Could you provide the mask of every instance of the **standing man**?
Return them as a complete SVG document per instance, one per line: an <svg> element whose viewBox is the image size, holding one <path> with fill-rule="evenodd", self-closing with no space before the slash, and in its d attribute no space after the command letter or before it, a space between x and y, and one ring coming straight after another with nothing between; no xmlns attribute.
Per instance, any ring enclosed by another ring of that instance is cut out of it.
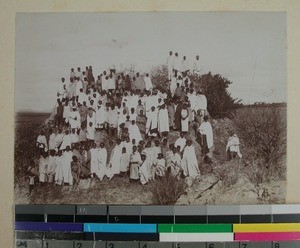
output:
<svg viewBox="0 0 300 248"><path fill-rule="evenodd" d="M167 63L166 61L168 72L168 79L171 80L173 75L173 62L174 58L173 53L171 50L169 53L169 57L167 59Z"/></svg>
<svg viewBox="0 0 300 248"><path fill-rule="evenodd" d="M189 64L186 58L186 56L183 56L183 59L181 63L181 70L182 74L186 74L186 76L189 71Z"/></svg>
<svg viewBox="0 0 300 248"><path fill-rule="evenodd" d="M175 74L175 76L176 78L181 69L181 64L179 60L178 54L176 51L175 56L173 62L173 70Z"/></svg>
<svg viewBox="0 0 300 248"><path fill-rule="evenodd" d="M205 154L209 153L213 148L214 143L213 140L213 132L212 127L210 123L209 121L208 123L208 116L204 116L204 122L200 124L199 131L200 132L202 139L201 145L202 147L202 153Z"/></svg>
<svg viewBox="0 0 300 248"><path fill-rule="evenodd" d="M193 73L197 75L200 75L200 72L202 68L201 67L200 61L199 59L199 55L197 55L193 65Z"/></svg>

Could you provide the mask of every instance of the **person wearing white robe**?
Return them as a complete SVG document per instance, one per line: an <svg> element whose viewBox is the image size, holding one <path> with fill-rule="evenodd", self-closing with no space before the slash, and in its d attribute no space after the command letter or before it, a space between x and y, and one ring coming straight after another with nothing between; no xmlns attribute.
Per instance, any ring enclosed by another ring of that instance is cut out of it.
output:
<svg viewBox="0 0 300 248"><path fill-rule="evenodd" d="M199 166L198 168L198 163L196 155L194 146L192 145L192 141L188 139L187 144L184 150L182 159L181 164L181 166L183 170L184 175L188 177L194 178L200 175Z"/></svg>
<svg viewBox="0 0 300 248"><path fill-rule="evenodd" d="M48 182L51 183L53 182L56 169L56 159L55 152L52 148L50 151L49 159L48 159L47 176Z"/></svg>
<svg viewBox="0 0 300 248"><path fill-rule="evenodd" d="M157 129L158 125L158 115L156 110L154 106L152 108L151 106L151 111L149 112L147 116L146 129L146 134L148 134L150 136L156 136L156 135L151 133L152 130Z"/></svg>
<svg viewBox="0 0 300 248"><path fill-rule="evenodd" d="M91 109L88 113L87 118L87 125L89 125L90 121L94 127L95 123L96 125L96 115L94 111L92 110Z"/></svg>
<svg viewBox="0 0 300 248"><path fill-rule="evenodd" d="M40 135L37 138L36 145L40 150L41 151L45 152L48 151L48 147L46 137L44 134L44 131L41 131Z"/></svg>
<svg viewBox="0 0 300 248"><path fill-rule="evenodd" d="M95 137L95 127L92 122L89 122L87 127L86 136L89 141L94 141Z"/></svg>
<svg viewBox="0 0 300 248"><path fill-rule="evenodd" d="M153 85L148 73L147 72L144 78L145 86L145 87L147 91L148 91L152 90L153 86Z"/></svg>
<svg viewBox="0 0 300 248"><path fill-rule="evenodd" d="M140 165L142 162L140 153L137 151L137 147L135 146L133 146L133 150L130 156L130 173L129 177L130 179L130 183L133 180L138 180L139 178L139 169Z"/></svg>
<svg viewBox="0 0 300 248"><path fill-rule="evenodd" d="M171 52L170 50L169 55L167 59L166 66L167 64L168 74L168 79L170 80L172 78L173 72L173 62L174 58L172 50Z"/></svg>
<svg viewBox="0 0 300 248"><path fill-rule="evenodd" d="M80 129L81 122L80 115L78 110L75 109L77 108L73 108L73 111L69 112L69 122L72 130L73 129Z"/></svg>
<svg viewBox="0 0 300 248"><path fill-rule="evenodd" d="M131 126L130 124L128 128L129 136L130 140L132 141L134 138L137 144L138 143L142 140L142 138L139 128L136 123L135 120L132 120L131 122Z"/></svg>
<svg viewBox="0 0 300 248"><path fill-rule="evenodd" d="M151 146L151 141L149 141L146 146L143 150L142 153L146 155L146 162L148 173L147 171L148 175L148 179L152 179L151 175L152 175L153 168L153 164L155 161L155 157L153 156L153 152L154 152L152 147Z"/></svg>
<svg viewBox="0 0 300 248"><path fill-rule="evenodd" d="M175 53L174 59L173 62L173 70L178 73L178 71L179 73L181 69L181 65L178 55L178 53Z"/></svg>
<svg viewBox="0 0 300 248"><path fill-rule="evenodd" d="M117 142L116 146L113 148L110 159L109 166L111 169L112 177L110 179L115 175L120 173L121 161L122 150L123 146L120 139L118 139Z"/></svg>
<svg viewBox="0 0 300 248"><path fill-rule="evenodd" d="M107 112L104 106L100 105L101 106L98 106L96 113L96 128L103 128L103 126L107 120Z"/></svg>
<svg viewBox="0 0 300 248"><path fill-rule="evenodd" d="M98 150L97 154L98 166L98 170L96 172L97 177L102 181L105 175L109 178L111 177L110 170L107 169L107 151L103 142L100 143L100 148Z"/></svg>
<svg viewBox="0 0 300 248"><path fill-rule="evenodd" d="M98 169L98 149L96 143L93 143L91 150L90 148L91 159L90 166L91 164L91 169L90 174L91 172L91 176L93 179L96 173L97 175Z"/></svg>
<svg viewBox="0 0 300 248"><path fill-rule="evenodd" d="M147 159L146 160L147 155L142 153L141 156L141 158L142 162L140 167L139 168L139 173L141 185L142 184L144 185L149 182L150 176L148 168L148 164Z"/></svg>
<svg viewBox="0 0 300 248"><path fill-rule="evenodd" d="M68 124L69 123L69 119L68 119L70 111L70 106L66 104L64 105L63 112L63 117L65 124Z"/></svg>
<svg viewBox="0 0 300 248"><path fill-rule="evenodd" d="M79 136L74 128L73 130L72 128L72 131L70 135L71 137L71 144L75 144L79 142Z"/></svg>
<svg viewBox="0 0 300 248"><path fill-rule="evenodd" d="M186 104L181 111L181 131L184 132L188 132L189 130L189 113L186 107Z"/></svg>
<svg viewBox="0 0 300 248"><path fill-rule="evenodd" d="M171 76L170 89L171 95L174 96L175 91L177 87L177 78L173 76L172 78Z"/></svg>
<svg viewBox="0 0 300 248"><path fill-rule="evenodd" d="M194 90L191 89L191 90L187 95L189 101L191 106L191 110L196 112L198 110L197 105L198 103L197 96Z"/></svg>
<svg viewBox="0 0 300 248"><path fill-rule="evenodd" d="M48 146L49 150L55 150L56 146L55 148L56 141L55 143L56 135L52 130L51 128L49 131L49 134L50 132Z"/></svg>
<svg viewBox="0 0 300 248"><path fill-rule="evenodd" d="M148 94L145 98L145 112L146 110L145 114L148 119L148 115L151 111L151 107L153 106L152 103L152 97L149 92Z"/></svg>
<svg viewBox="0 0 300 248"><path fill-rule="evenodd" d="M208 121L208 116L204 116L204 122L200 124L199 131L201 135L206 135L207 146L209 150L210 149L212 148L214 144L213 137L213 132L211 124Z"/></svg>
<svg viewBox="0 0 300 248"><path fill-rule="evenodd" d="M198 100L199 108L201 111L202 115L204 115L206 113L207 109L207 99L205 95L201 92L200 92L198 96Z"/></svg>
<svg viewBox="0 0 300 248"><path fill-rule="evenodd" d="M88 102L88 98L86 94L84 93L82 88L81 88L79 93L78 94L78 104L79 102L82 106L83 104L83 102Z"/></svg>
<svg viewBox="0 0 300 248"><path fill-rule="evenodd" d="M59 148L62 143L64 135L62 132L62 129L60 129L59 128L58 133L55 138L54 143L55 143L54 148L57 152Z"/></svg>
<svg viewBox="0 0 300 248"><path fill-rule="evenodd" d="M56 162L55 178L55 182L57 185L61 185L63 181L63 173L64 159L62 155L62 151L60 150L59 150L57 155L56 157L55 164Z"/></svg>
<svg viewBox="0 0 300 248"><path fill-rule="evenodd" d="M193 65L193 73L199 75L200 75L200 74L202 67L200 63L199 56L200 55L197 55Z"/></svg>
<svg viewBox="0 0 300 248"><path fill-rule="evenodd" d="M138 104L139 98L139 96L134 94L134 95L131 96L130 103L128 106L129 109L134 108L135 110Z"/></svg>
<svg viewBox="0 0 300 248"><path fill-rule="evenodd" d="M126 149L126 147L123 147L122 150L122 154L120 159L121 161L120 171L123 175L127 174L125 173L128 172L129 168L129 154Z"/></svg>
<svg viewBox="0 0 300 248"><path fill-rule="evenodd" d="M136 111L135 113L135 108L131 108L130 111L129 115L130 117L131 122L132 120L136 121L137 115Z"/></svg>
<svg viewBox="0 0 300 248"><path fill-rule="evenodd" d="M158 131L161 133L165 132L169 132L170 131L169 128L169 120L168 111L165 106L164 103L158 113Z"/></svg>
<svg viewBox="0 0 300 248"><path fill-rule="evenodd" d="M181 64L181 72L184 73L188 72L189 70L189 64L187 60L186 61L186 56L184 56L182 61Z"/></svg>
<svg viewBox="0 0 300 248"><path fill-rule="evenodd" d="M47 173L47 169L49 160L46 152L41 155L43 156L40 156L39 165L39 181L43 183L46 182L47 178L46 177Z"/></svg>
<svg viewBox="0 0 300 248"><path fill-rule="evenodd" d="M57 94L58 99L62 100L62 99L66 97L67 91L65 80L65 78L61 78L61 82L58 87Z"/></svg>
<svg viewBox="0 0 300 248"><path fill-rule="evenodd" d="M103 76L102 79L102 89L103 91L107 91L108 89L109 77L107 76Z"/></svg>
<svg viewBox="0 0 300 248"><path fill-rule="evenodd" d="M65 150L67 146L71 147L71 143L72 143L71 137L68 130L67 131L66 129L65 134L63 137L62 144L61 142L60 150Z"/></svg>
<svg viewBox="0 0 300 248"><path fill-rule="evenodd" d="M159 153L155 163L154 166L154 172L155 176L163 177L165 174L166 166L166 162L164 158L163 159L163 154L161 153ZM153 177L154 179L154 176Z"/></svg>
<svg viewBox="0 0 300 248"><path fill-rule="evenodd" d="M70 146L68 146L67 145L66 150L63 154L63 168L62 172L63 180L64 183L68 183L69 185L73 185L73 179L71 171L71 165L73 153L70 149Z"/></svg>
<svg viewBox="0 0 300 248"><path fill-rule="evenodd" d="M126 152L128 155L132 155L131 154L133 150L133 144L131 139L129 138L131 137L126 137L125 140L125 142L123 142L123 146L126 148Z"/></svg>
<svg viewBox="0 0 300 248"><path fill-rule="evenodd" d="M184 133L180 133L180 137L176 140L174 145L176 149L179 145L180 149L180 152L182 152L186 144L186 138L184 137Z"/></svg>
<svg viewBox="0 0 300 248"><path fill-rule="evenodd" d="M180 177L181 165L181 157L179 153L180 153L180 150L174 147L172 153L170 157L171 163L171 172L173 176L176 176Z"/></svg>
<svg viewBox="0 0 300 248"><path fill-rule="evenodd" d="M152 153L153 163L154 163L160 153L162 153L161 146L160 147L160 142L159 140L155 140L155 144L152 148Z"/></svg>
<svg viewBox="0 0 300 248"><path fill-rule="evenodd" d="M226 147L226 152L228 155L228 160L229 160L236 155L238 155L239 158L242 158L242 155L240 151L240 146L239 148L240 143L239 139L237 135L233 133L231 133L231 137L229 137Z"/></svg>

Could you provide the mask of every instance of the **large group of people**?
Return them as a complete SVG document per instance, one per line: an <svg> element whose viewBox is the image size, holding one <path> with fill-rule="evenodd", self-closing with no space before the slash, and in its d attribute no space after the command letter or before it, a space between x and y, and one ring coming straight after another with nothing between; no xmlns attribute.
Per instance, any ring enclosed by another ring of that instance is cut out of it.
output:
<svg viewBox="0 0 300 248"><path fill-rule="evenodd" d="M180 63L178 53L170 52L167 60L168 80L165 85L154 85L149 74L117 72L114 68L110 68L94 78L92 66L88 66L82 71L80 67L71 69L69 79L62 78L57 91L57 101L53 114L54 118L51 129L41 131L36 143L40 157L39 164L38 177L41 184L48 182L60 185L78 185L81 179L102 180L107 177L110 181L115 176L128 177L130 182L138 182L145 184L165 176L167 172L178 178L190 177L195 179L200 173L195 148L191 138L193 133L201 147L201 152L204 157L212 152L214 147L213 131L207 110L207 99L201 90L197 90L190 78L190 73L199 73L201 69L198 54L191 71L185 55ZM230 156L234 157L232 146L239 146L239 139L235 137L228 148ZM170 132L178 136L174 143L170 141ZM30 184L33 185L33 177L32 168L29 168Z"/></svg>

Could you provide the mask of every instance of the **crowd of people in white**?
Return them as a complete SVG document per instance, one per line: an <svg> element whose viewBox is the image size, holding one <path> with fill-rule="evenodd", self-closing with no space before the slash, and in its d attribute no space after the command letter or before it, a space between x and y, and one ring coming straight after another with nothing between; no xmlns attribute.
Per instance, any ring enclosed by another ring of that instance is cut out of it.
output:
<svg viewBox="0 0 300 248"><path fill-rule="evenodd" d="M197 55L191 71L185 55L181 62L177 54L170 52L167 60L168 78L164 85L154 85L149 74L117 72L114 68L110 68L94 78L92 66L87 67L82 71L80 67L71 69L69 82L62 78L57 91L57 103L52 114L53 120L51 129L41 131L36 143L40 156L39 164L37 173L40 183L50 182L60 185L78 185L81 179L102 180L106 177L110 180L115 176L129 176L130 182L138 182L145 184L169 173L178 178L189 177L194 178L200 175L198 161L192 140L187 138L194 132L197 141L201 146L201 152L203 156L211 153L214 147L213 131L207 110L207 99L201 90L196 91L195 86L190 79L190 74L199 74L201 70L199 56ZM233 133L227 146L226 151L230 157L241 156L239 149L239 139ZM34 184L34 177L33 168L29 168L30 193ZM179 136L175 142L171 143L169 137L170 131Z"/></svg>

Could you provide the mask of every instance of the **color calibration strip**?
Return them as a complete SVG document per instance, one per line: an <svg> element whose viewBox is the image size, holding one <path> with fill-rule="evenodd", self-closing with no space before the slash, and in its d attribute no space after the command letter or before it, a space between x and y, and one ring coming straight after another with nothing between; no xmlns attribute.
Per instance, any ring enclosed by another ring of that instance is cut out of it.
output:
<svg viewBox="0 0 300 248"><path fill-rule="evenodd" d="M110 248L123 247L137 247L141 248L156 247L174 247L178 248L187 247L195 247L216 248L220 247L257 248L261 247L280 248L300 247L300 205L276 205L202 206L117 206L83 205L16 205L15 210L15 227L16 247L40 247L44 248L67 247L77 248L86 247L106 247Z"/></svg>

